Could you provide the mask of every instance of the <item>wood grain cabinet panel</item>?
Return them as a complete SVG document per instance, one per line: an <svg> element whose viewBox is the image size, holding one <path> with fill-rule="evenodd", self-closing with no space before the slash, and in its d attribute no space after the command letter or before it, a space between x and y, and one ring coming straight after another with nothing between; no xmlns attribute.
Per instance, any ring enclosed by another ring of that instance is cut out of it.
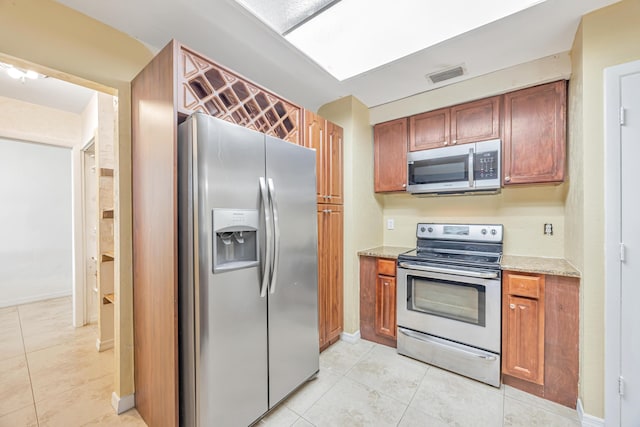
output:
<svg viewBox="0 0 640 427"><path fill-rule="evenodd" d="M407 118L400 119L378 124L374 126L374 188L375 192L384 192L405 191L407 183L407 166L406 162L407 146Z"/></svg>
<svg viewBox="0 0 640 427"><path fill-rule="evenodd" d="M343 204L343 129L339 126L326 120L313 112L305 110L304 115L304 146L316 150L316 161L317 203L328 204Z"/></svg>
<svg viewBox="0 0 640 427"><path fill-rule="evenodd" d="M575 409L578 395L579 349L579 278L508 271L503 273L503 337L502 358L503 382L509 385Z"/></svg>
<svg viewBox="0 0 640 427"><path fill-rule="evenodd" d="M319 342L321 351L338 340L343 329L343 205L318 205L318 251L319 255L318 270L318 296L319 318Z"/></svg>
<svg viewBox="0 0 640 427"><path fill-rule="evenodd" d="M450 140L450 116L451 112L449 108L436 110L409 117L409 151L415 151L440 147L449 144Z"/></svg>
<svg viewBox="0 0 640 427"><path fill-rule="evenodd" d="M396 260L391 259L362 256L360 260L360 332L363 339L393 347L397 345L396 339L397 329L396 315L397 309L396 290Z"/></svg>
<svg viewBox="0 0 640 427"><path fill-rule="evenodd" d="M544 381L544 312L542 308L543 304L540 300L507 295L506 302L505 319L503 320L506 324L506 334L503 338L504 351L503 356L503 372L542 385Z"/></svg>
<svg viewBox="0 0 640 427"><path fill-rule="evenodd" d="M396 339L396 278L385 275L378 275L376 283L376 298L375 321L375 330L376 334Z"/></svg>
<svg viewBox="0 0 640 427"><path fill-rule="evenodd" d="M497 96L455 106L451 108L450 118L451 124L450 126L451 144L462 144L494 139L500 138L500 120L501 96Z"/></svg>
<svg viewBox="0 0 640 427"><path fill-rule="evenodd" d="M566 80L542 85L505 94L503 170L504 169L504 185L552 182L561 182L564 178L566 149Z"/></svg>

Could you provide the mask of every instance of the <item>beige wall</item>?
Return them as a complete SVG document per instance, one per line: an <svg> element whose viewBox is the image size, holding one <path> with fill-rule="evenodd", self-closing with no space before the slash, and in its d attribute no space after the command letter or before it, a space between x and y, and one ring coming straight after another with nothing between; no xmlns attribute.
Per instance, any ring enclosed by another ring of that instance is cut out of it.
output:
<svg viewBox="0 0 640 427"><path fill-rule="evenodd" d="M0 96L0 136L11 139L42 143L70 148L81 142L81 115L7 98Z"/></svg>
<svg viewBox="0 0 640 427"><path fill-rule="evenodd" d="M0 58L6 62L25 61L37 71L117 95L119 99L119 143L116 149L117 169L116 174L117 186L116 190L119 201L115 207L120 226L116 231L116 292L119 296L119 333L120 345L116 344L116 366L115 391L120 397L133 393L133 340L131 218L131 160L130 82L152 57L151 52L139 42L101 23L50 0L26 0L16 1L0 0Z"/></svg>
<svg viewBox="0 0 640 427"><path fill-rule="evenodd" d="M379 245L383 242L382 229L382 206L373 192L373 148L372 129L369 123L369 112L366 106L354 97L346 97L320 108L319 115L343 127L344 131L344 253L344 330L348 333L353 333L359 330L359 263L357 251Z"/></svg>
<svg viewBox="0 0 640 427"><path fill-rule="evenodd" d="M576 121L570 128L574 133L570 139L570 154L577 157L570 161L570 177L573 188L567 203L567 221L573 222L568 228L571 234L567 234L567 256L582 268L583 277L581 287L581 398L586 413L599 417L604 416L604 227L604 127L603 70L607 67L640 59L640 0L625 0L606 8L601 9L583 17L581 29L577 34L573 52L573 62L575 66L575 80L570 88L573 92L570 99L571 118Z"/></svg>
<svg viewBox="0 0 640 427"><path fill-rule="evenodd" d="M415 247L416 223L421 222L487 223L504 224L504 253L512 255L522 255L556 257L564 257L564 205L565 185L535 187L507 188L497 195L454 196L448 197L417 197L406 194L392 194L384 196L384 220L393 219L395 224L394 230L384 230L384 245ZM543 232L545 222L553 224L553 236L545 236Z"/></svg>

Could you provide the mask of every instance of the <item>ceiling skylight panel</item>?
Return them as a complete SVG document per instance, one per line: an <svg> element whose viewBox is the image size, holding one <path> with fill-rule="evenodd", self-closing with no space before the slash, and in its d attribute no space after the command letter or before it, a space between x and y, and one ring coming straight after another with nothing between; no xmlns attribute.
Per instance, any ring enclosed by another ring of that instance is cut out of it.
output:
<svg viewBox="0 0 640 427"><path fill-rule="evenodd" d="M542 2L542 0L444 0L437 1L421 0L342 0L286 34L286 39L339 80L344 80L378 67L515 13Z"/></svg>

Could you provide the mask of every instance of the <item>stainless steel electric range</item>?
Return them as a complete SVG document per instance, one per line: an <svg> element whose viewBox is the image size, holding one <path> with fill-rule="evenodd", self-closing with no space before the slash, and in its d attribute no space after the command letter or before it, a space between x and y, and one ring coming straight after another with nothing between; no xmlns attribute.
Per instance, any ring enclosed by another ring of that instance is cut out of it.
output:
<svg viewBox="0 0 640 427"><path fill-rule="evenodd" d="M397 317L398 329L397 352L498 387L500 386L501 314L501 277L500 262L502 253L503 225L418 223L417 228L417 248L398 257L397 280Z"/></svg>

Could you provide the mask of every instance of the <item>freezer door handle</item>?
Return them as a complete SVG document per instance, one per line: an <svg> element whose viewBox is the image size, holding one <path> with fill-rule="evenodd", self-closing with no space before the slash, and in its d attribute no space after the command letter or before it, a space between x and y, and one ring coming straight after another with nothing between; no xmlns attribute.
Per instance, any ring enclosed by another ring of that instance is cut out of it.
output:
<svg viewBox="0 0 640 427"><path fill-rule="evenodd" d="M274 229L274 238L272 266L272 270L270 284L270 293L274 294L276 290L280 248L280 238L281 234L280 232L278 211L275 191L273 179L269 178L268 181L268 188L271 204Z"/></svg>
<svg viewBox="0 0 640 427"><path fill-rule="evenodd" d="M262 206L264 211L266 235L266 239L265 246L266 244L265 258L263 262L262 281L260 291L261 297L266 297L268 285L270 277L272 237L271 224L271 205L267 188L267 185L264 177L260 177L259 180L261 194Z"/></svg>

